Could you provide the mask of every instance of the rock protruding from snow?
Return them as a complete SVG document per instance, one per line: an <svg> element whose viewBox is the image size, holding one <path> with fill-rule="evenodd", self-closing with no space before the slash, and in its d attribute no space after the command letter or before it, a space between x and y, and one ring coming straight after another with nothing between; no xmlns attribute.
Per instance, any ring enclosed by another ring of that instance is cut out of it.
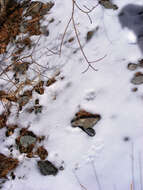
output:
<svg viewBox="0 0 143 190"><path fill-rule="evenodd" d="M46 160L47 161L38 161L38 163L37 163L39 168L42 175L54 175L55 176L58 172L58 170L50 161Z"/></svg>
<svg viewBox="0 0 143 190"><path fill-rule="evenodd" d="M94 129L93 128L96 123L101 119L101 116L98 114L94 114L84 111L86 110L81 110L77 113L76 113L75 117L72 119L71 123L72 127L78 127L82 129L84 131L90 136L94 136L96 134Z"/></svg>
<svg viewBox="0 0 143 190"><path fill-rule="evenodd" d="M143 84L143 73L139 72L137 72L132 79L131 82L132 83L136 85L138 85Z"/></svg>
<svg viewBox="0 0 143 190"><path fill-rule="evenodd" d="M99 0L99 4L101 4L104 8L109 9L117 10L118 8L119 7L111 2L112 1L106 0Z"/></svg>
<svg viewBox="0 0 143 190"><path fill-rule="evenodd" d="M32 151L36 143L37 139L36 135L31 131L25 130L27 129L23 129L20 131L20 135L18 138L17 136L16 143L18 146L21 153L32 153Z"/></svg>
<svg viewBox="0 0 143 190"><path fill-rule="evenodd" d="M128 69L131 71L133 71L137 69L138 65L134 63L129 63L128 65Z"/></svg>

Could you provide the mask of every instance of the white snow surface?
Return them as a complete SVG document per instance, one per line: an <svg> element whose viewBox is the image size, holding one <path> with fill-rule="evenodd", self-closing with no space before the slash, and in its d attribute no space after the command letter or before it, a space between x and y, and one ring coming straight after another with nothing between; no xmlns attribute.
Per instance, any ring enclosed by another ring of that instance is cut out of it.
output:
<svg viewBox="0 0 143 190"><path fill-rule="evenodd" d="M56 55L48 56L46 47L53 49L59 46L61 38L72 11L72 0L55 0L55 6L51 9L50 14L46 15L43 24L45 26L52 17L56 20L48 26L50 34L48 37L42 36L37 47L34 55L36 60L41 64L49 67L47 74L48 77L53 76L54 73L60 71L60 75L57 78L57 82L46 88L44 95L39 95L35 94L34 96L40 98L40 104L44 106L44 110L42 114L35 117L34 115L21 114L20 118L17 122L22 123L23 126L31 125L29 129L38 135L45 135L46 139L42 142L49 154L47 158L58 167L64 165L64 170L59 172L56 176L42 176L36 164L38 158L29 159L15 150L14 155L21 162L15 171L16 179L7 181L3 186L3 190L75 190L84 189L83 186L88 190L116 190L131 190L132 185L134 190L141 190L141 175L142 170L140 161L143 157L142 153L143 133L143 85L138 85L138 92L132 92L132 88L137 87L130 82L136 71L142 72L142 67L135 71L130 71L126 68L129 62L137 62L142 56L142 52L138 45L136 33L128 28L122 28L118 18L118 15L123 7L129 4L133 4L143 6L143 0L113 0L119 8L117 11L105 9L99 5L90 15L92 20L92 25L87 16L77 9L75 11L75 19L81 42L84 47L84 51L89 60L93 61L98 59L104 57L101 61L95 63L91 63L98 71L89 68L84 74L83 72L88 66L79 48L72 25L71 23L64 40L67 41L71 36L76 39L71 43L64 43L61 56ZM78 128L72 128L70 122L76 112L81 108L93 113L97 113L101 115L101 119L94 127L97 135L91 137ZM5 142L1 142L1 152L8 155L7 145L14 142L15 136L13 135ZM89 8L98 3L94 0L76 0L82 8L85 3ZM86 32L98 28L91 40L86 43ZM129 141L124 141L124 137L129 137ZM36 36L32 40L39 40ZM5 133L3 128L0 133ZM60 77L65 77L61 81ZM73 53L74 49L78 52ZM44 0L41 2L48 2Z"/></svg>

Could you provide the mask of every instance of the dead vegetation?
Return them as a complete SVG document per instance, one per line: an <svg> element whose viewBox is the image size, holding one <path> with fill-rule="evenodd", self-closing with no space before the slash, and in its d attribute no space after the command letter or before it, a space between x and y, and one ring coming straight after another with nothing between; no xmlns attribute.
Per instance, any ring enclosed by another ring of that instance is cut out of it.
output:
<svg viewBox="0 0 143 190"><path fill-rule="evenodd" d="M7 82L8 88L3 87L3 89L0 89L0 100L5 110L0 114L0 128L6 128L5 134L7 138L14 134L15 129L20 127L16 124L9 124L8 119L11 113L11 108L13 105L17 107L17 111L16 115L18 116L23 109L33 98L33 93L35 92L39 95L43 95L46 87L53 85L57 80L55 76L49 78L41 73L39 68L44 68L35 60L33 55L37 45L43 32L40 24L43 18L51 9L54 5L52 2L44 3L38 1L32 2L29 0L25 0L19 3L15 0L11 1L8 1L3 8L3 12L0 16L1 19L0 24L0 53L2 58L0 67L1 71L0 75L1 79ZM59 50L56 52L53 50L46 48L51 54L49 55L61 55L65 37L70 24L71 24L75 35L74 37L69 38L68 43L73 43L76 39L83 57L88 65L86 70L84 72L91 68L96 71L95 67L91 64L102 60L105 56L94 61L89 61L84 50L80 40L79 34L75 20L75 8L82 13L86 14L91 22L90 14L101 2L94 6L90 9L87 7L83 7L86 9L82 9L75 0L72 0L72 9L71 16L64 30L59 47ZM45 139L42 137L37 137L33 132L23 128L20 132L19 136L16 139L16 143L20 153L25 153L27 157L31 158L37 156L39 156L41 160L45 160L48 155L47 151L41 144L38 148L38 143ZM5 176L12 170L18 166L18 160L10 158L0 154L0 178ZM32 107L26 109L29 113L33 113L37 114L42 113L43 107L39 104L39 100L37 99ZM93 117L95 120L95 114L94 116L86 112L82 111L75 116L79 119L87 117ZM94 31L88 31L86 40L89 41L93 37ZM28 78L27 74L29 70L35 74L33 78L34 79ZM36 43L31 40L31 37L35 35L39 37ZM38 69L36 70L33 69L32 65L36 65ZM45 76L46 81L41 80L41 76ZM93 131L88 131L87 133L93 136ZM49 36L49 31L46 29L46 35ZM54 19L52 19L48 22L50 23L54 22ZM30 90L25 90L25 87L29 87ZM23 54L28 51L28 55Z"/></svg>
<svg viewBox="0 0 143 190"><path fill-rule="evenodd" d="M0 76L2 80L7 81L8 87L3 86L0 90L0 100L3 106L4 110L0 115L0 128L6 128L5 136L8 138L15 133L15 129L19 129L19 125L15 124L9 124L8 120L11 113L12 106L17 106L17 111L16 115L18 117L21 110L28 104L31 99L32 101L33 91L34 91L40 95L44 94L44 87L45 83L41 79L41 75L40 70L31 72L36 72L35 76L31 79L27 77L27 72L32 68L30 68L32 64L39 64L33 59L33 54L39 40L36 43L31 41L31 36L36 35L40 37L42 33L40 23L46 13L50 11L54 4L52 2L46 3L38 2L31 2L31 0L26 0L19 2L15 1L8 1L5 5L5 13L1 14L0 29L0 45L1 63L2 63L0 67L1 71ZM24 128L20 131L20 135L16 139L16 143L20 153L26 153L27 157L31 158L32 157L39 156L43 160L47 157L48 153L46 149L42 146L37 147L40 142L45 139L42 137L37 137L34 133ZM10 158L0 153L0 178L6 177L11 170L15 169L18 165L18 160L16 159ZM36 100L35 104L32 109L36 115L42 112L42 106L40 105L38 100ZM29 55L24 55L25 50L29 50ZM32 90L24 90L26 86ZM12 50L8 48L11 43ZM14 75L11 78L11 72ZM25 60L29 58L29 61ZM27 18L30 17L30 19Z"/></svg>
<svg viewBox="0 0 143 190"><path fill-rule="evenodd" d="M0 74L1 78L9 83L10 88L8 90L4 89L0 91L0 99L3 104L11 104L16 103L20 110L27 104L32 97L32 91L35 90L38 94L43 94L44 92L43 82L39 79L41 74L39 70L36 71L31 68L32 64L37 64L39 68L40 66L33 58L33 54L36 46L39 41L35 44L31 41L30 37L34 35L38 35L40 40L41 30L40 25L40 21L42 20L44 15L55 5L51 1L45 4L39 1L33 2L29 0L25 0L20 3L13 1L9 1L6 5L6 10L5 14L7 15L7 19L3 20L1 24L0 31L0 54L8 54L7 46L12 43L15 48L13 50L10 54L8 58L1 59L6 66L7 60L11 59L11 63L3 69L1 65L0 69L3 71ZM27 77L27 71L32 70L30 69L34 70L31 72L36 72L35 76L32 80ZM23 92L24 86L31 86L32 90ZM23 56L23 52L28 49L31 53L29 55ZM9 72L13 72L13 78L9 77ZM20 34L24 34L24 37L19 36ZM27 19L30 15L31 19ZM29 61L25 61L25 60L29 58ZM38 76L38 80L36 79Z"/></svg>
<svg viewBox="0 0 143 190"><path fill-rule="evenodd" d="M0 154L0 178L6 178L7 174L18 166L19 161L16 159L9 157L4 156L6 155Z"/></svg>

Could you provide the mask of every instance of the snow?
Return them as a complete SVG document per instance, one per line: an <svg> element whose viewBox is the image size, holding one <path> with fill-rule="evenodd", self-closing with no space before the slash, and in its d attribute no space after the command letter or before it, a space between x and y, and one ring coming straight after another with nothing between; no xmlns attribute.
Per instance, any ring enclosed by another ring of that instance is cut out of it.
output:
<svg viewBox="0 0 143 190"><path fill-rule="evenodd" d="M72 5L72 1L62 0L64 1L56 0L55 5L48 16L46 16L43 25L52 17L56 21L48 26L50 33L49 37L42 36L34 53L34 57L41 64L48 67L48 77L53 76L54 73L60 71L60 75L57 77L58 81L51 86L46 88L44 95L34 95L35 98L40 97L40 104L44 106L43 114L36 116L23 113L17 122L25 126L30 125L29 129L38 135L45 135L46 137L43 143L44 147L49 151L48 159L58 166L63 165L65 169L59 172L57 176L42 176L39 171L36 164L37 158L29 159L15 150L14 155L20 160L20 164L15 173L18 177L14 180L8 180L4 185L3 190L65 190L77 190L82 189L79 182L88 190L92 190L97 189L102 190L109 189L111 190L120 189L124 190L131 189L131 183L136 190L141 189L140 173L141 167L139 161L142 155L143 131L143 110L142 101L143 86L139 86L137 92L132 92L133 86L130 81L136 71L129 71L127 68L128 63L133 62L137 62L142 56L142 52L138 45L136 33L128 28L122 28L119 20L118 15L123 7L131 3L137 5L143 6L142 0L135 1L133 0L114 0L114 3L120 8L116 11L110 10L106 10L99 5L91 14L92 23L91 25L86 15L77 10L75 18L81 42L84 46L84 52L90 61L96 60L106 55L107 56L100 61L92 64L98 71L89 68L84 74L83 72L88 66L81 53L76 40L70 44L64 44L60 58L58 55L48 56L46 47L51 48L55 48L59 45L65 27L71 14ZM93 137L90 137L78 128L72 128L70 122L74 115L81 108L91 112L100 114L102 118L94 128L97 134ZM88 31L97 27L99 28L90 41L86 43L85 36ZM4 143L0 140L2 144L1 149L2 153L8 154L6 146L14 141L15 136L12 136L10 140ZM65 41L71 37L75 36L72 25L71 24L65 37ZM79 5L95 6L96 1L79 1ZM123 139L129 136L129 141L125 142ZM65 76L63 80L59 80L61 76ZM77 49L76 55L72 52ZM132 171L132 166L134 166L134 174ZM5 132L3 128L1 135ZM37 36L32 39L37 40ZM142 71L141 67L137 71ZM41 2L47 2L46 0Z"/></svg>

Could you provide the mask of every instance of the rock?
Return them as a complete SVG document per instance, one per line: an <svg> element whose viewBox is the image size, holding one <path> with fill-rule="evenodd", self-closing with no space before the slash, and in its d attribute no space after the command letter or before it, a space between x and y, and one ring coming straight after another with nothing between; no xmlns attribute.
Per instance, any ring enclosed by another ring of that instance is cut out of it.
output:
<svg viewBox="0 0 143 190"><path fill-rule="evenodd" d="M43 35L48 36L49 36L49 29L48 31L47 26L42 26L40 29Z"/></svg>
<svg viewBox="0 0 143 190"><path fill-rule="evenodd" d="M104 8L109 9L117 10L118 8L119 7L108 0L99 0L99 4L101 4Z"/></svg>
<svg viewBox="0 0 143 190"><path fill-rule="evenodd" d="M72 127L83 127L84 129L91 128L97 123L100 119L101 118L99 114L94 114L87 112L83 110L81 110L77 113L76 114L73 120L71 121Z"/></svg>
<svg viewBox="0 0 143 190"><path fill-rule="evenodd" d="M125 141L125 142L130 141L130 137L127 136L122 139Z"/></svg>
<svg viewBox="0 0 143 190"><path fill-rule="evenodd" d="M38 161L38 166L42 175L55 175L53 176L57 175L58 171L58 170L52 163L47 160L45 161Z"/></svg>
<svg viewBox="0 0 143 190"><path fill-rule="evenodd" d="M88 134L88 135L92 137L95 136L96 133L94 129L92 128L84 128L86 129L82 128L80 128Z"/></svg>
<svg viewBox="0 0 143 190"><path fill-rule="evenodd" d="M131 84L132 83L136 85L138 85L143 84L143 74L140 72L138 72L138 74L137 72L131 80Z"/></svg>
<svg viewBox="0 0 143 190"><path fill-rule="evenodd" d="M95 134L95 133L94 129L92 129L95 124L101 119L101 116L98 114L94 114L87 112L83 110L80 110L75 116L71 122L72 127L78 127L82 129L84 131L90 136L94 136Z"/></svg>
<svg viewBox="0 0 143 190"><path fill-rule="evenodd" d="M20 139L20 144L26 148L30 145L33 144L37 143L36 142L36 138L29 135L24 135L26 136L22 136Z"/></svg>
<svg viewBox="0 0 143 190"><path fill-rule="evenodd" d="M127 66L130 71L133 71L137 69L138 65L134 63L129 63L128 66Z"/></svg>
<svg viewBox="0 0 143 190"><path fill-rule="evenodd" d="M91 128L99 121L99 117L97 116L98 117L88 118L81 118L74 120L72 120L72 126L77 127L83 127L84 129Z"/></svg>
<svg viewBox="0 0 143 190"><path fill-rule="evenodd" d="M34 108L34 112L35 114L42 113L43 107L40 105L35 105Z"/></svg>
<svg viewBox="0 0 143 190"><path fill-rule="evenodd" d="M18 145L19 149L20 152L23 153L32 153L33 149L34 148L37 141L37 138L35 134L31 131L27 131L27 129L22 129L20 132L20 136L16 138L16 144Z"/></svg>
<svg viewBox="0 0 143 190"><path fill-rule="evenodd" d="M137 92L138 88L134 87L136 88L132 88L132 92Z"/></svg>
<svg viewBox="0 0 143 190"><path fill-rule="evenodd" d="M60 166L59 169L59 170L63 171L64 170L64 166Z"/></svg>
<svg viewBox="0 0 143 190"><path fill-rule="evenodd" d="M143 68L143 59L140 59L138 62L139 67Z"/></svg>
<svg viewBox="0 0 143 190"><path fill-rule="evenodd" d="M74 37L70 37L72 38L69 38L68 43L70 43L74 41L75 40Z"/></svg>
<svg viewBox="0 0 143 190"><path fill-rule="evenodd" d="M9 172L17 167L19 162L18 160L10 157L6 157L6 156L0 153L0 178L5 178L6 176Z"/></svg>
<svg viewBox="0 0 143 190"><path fill-rule="evenodd" d="M95 32L93 29L92 31L88 31L86 37L86 41L90 41L93 36Z"/></svg>
<svg viewBox="0 0 143 190"><path fill-rule="evenodd" d="M39 103L39 99L36 99L35 101L35 105L38 105Z"/></svg>

